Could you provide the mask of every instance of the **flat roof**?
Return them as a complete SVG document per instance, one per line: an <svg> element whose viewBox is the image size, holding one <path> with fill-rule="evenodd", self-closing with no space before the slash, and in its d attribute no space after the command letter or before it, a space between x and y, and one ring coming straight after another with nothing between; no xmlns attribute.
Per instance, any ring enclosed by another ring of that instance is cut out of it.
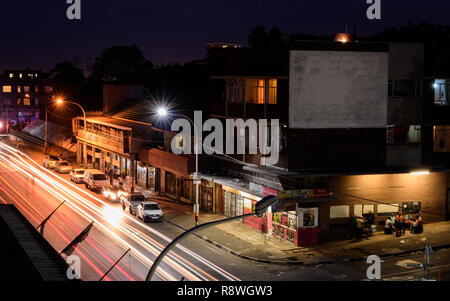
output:
<svg viewBox="0 0 450 301"><path fill-rule="evenodd" d="M69 266L52 246L51 246L13 205L0 205L0 244L3 248L0 248L0 280L28 280L59 281L67 281L66 272Z"/></svg>

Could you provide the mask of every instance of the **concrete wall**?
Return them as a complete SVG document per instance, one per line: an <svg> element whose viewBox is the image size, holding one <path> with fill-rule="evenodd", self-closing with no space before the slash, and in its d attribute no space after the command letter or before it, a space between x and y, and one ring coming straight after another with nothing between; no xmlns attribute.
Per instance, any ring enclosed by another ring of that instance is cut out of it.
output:
<svg viewBox="0 0 450 301"><path fill-rule="evenodd" d="M385 128L387 121L387 93L388 71L388 54L383 52L320 51L314 51L292 50L290 54L289 99L289 128Z"/></svg>

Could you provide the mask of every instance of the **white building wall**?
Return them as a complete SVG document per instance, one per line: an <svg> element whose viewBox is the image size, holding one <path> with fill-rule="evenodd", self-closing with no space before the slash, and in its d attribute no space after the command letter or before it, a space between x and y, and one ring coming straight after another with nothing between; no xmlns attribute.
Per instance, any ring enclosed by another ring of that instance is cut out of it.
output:
<svg viewBox="0 0 450 301"><path fill-rule="evenodd" d="M290 54L289 95L289 127L307 129L336 128L385 128L387 124L388 74L388 64L389 58L388 53L374 52L326 51L314 51L292 50Z"/></svg>

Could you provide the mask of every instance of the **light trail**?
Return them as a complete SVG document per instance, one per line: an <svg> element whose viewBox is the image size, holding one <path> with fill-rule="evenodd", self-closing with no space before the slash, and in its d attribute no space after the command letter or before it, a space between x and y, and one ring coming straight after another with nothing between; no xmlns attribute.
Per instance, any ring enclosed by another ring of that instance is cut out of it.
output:
<svg viewBox="0 0 450 301"><path fill-rule="evenodd" d="M47 170L42 167L27 155L1 142L0 147L8 153L0 152L0 158L24 176L32 179L37 184L60 200L66 200L68 206L88 221L95 221L94 225L98 226L103 233L125 247L131 248L133 255L137 255L137 259L147 267L150 267L153 261L134 247L120 237L100 221L104 219L103 212L104 208L109 205L102 200L93 196L71 183ZM190 280L217 280L217 279L183 257L176 253L171 252L169 258L163 262ZM108 224L110 225L141 246L147 246L146 251L150 251L153 255L157 256L164 246L160 243L128 224L125 223L121 224ZM238 278L222 269L204 258L180 245L178 249L204 264L219 274L227 280L239 280ZM127 219L133 223L148 230L169 243L171 239L152 228L135 220L132 216L122 215ZM164 269L159 268L161 271L160 277L167 280L177 280ZM105 207L101 208L79 194L75 194L73 190L78 190L81 194L86 195L95 200ZM38 168L27 162L23 157L27 158L31 162L35 164ZM53 178L57 178L66 185L63 185ZM74 188L70 189L67 186Z"/></svg>

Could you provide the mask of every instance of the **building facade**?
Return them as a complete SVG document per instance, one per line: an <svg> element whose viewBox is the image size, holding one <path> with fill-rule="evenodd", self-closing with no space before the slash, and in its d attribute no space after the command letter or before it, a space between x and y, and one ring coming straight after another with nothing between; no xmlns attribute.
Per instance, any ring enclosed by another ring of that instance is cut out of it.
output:
<svg viewBox="0 0 450 301"><path fill-rule="evenodd" d="M4 128L11 127L22 128L35 119L40 118L45 110L45 104L53 97L53 86L48 75L39 70L24 69L26 70L5 70L3 76L0 76L0 103L1 121Z"/></svg>
<svg viewBox="0 0 450 301"><path fill-rule="evenodd" d="M211 80L218 89L212 96L208 110L209 116L220 119L280 119L280 159L274 166L265 166L262 154L232 156L233 160L222 155L210 159L210 168L205 171L204 179L218 191L223 190L222 195L213 194L213 209L226 215L237 215L251 207L244 194L252 194L260 198L269 194L277 194L281 202L262 218L243 221L254 227L299 245L308 245L348 236L351 216L371 213L375 215L377 226L381 229L387 215L397 212L423 215L425 222L445 220L449 214L448 199L449 191L448 170L450 162L446 156L448 114L446 96L448 68L434 69L431 59L436 60L437 49L425 44L310 42L300 41L279 49L223 49L211 51ZM234 195L226 192L224 186L234 188ZM220 177L229 178L226 184Z"/></svg>

